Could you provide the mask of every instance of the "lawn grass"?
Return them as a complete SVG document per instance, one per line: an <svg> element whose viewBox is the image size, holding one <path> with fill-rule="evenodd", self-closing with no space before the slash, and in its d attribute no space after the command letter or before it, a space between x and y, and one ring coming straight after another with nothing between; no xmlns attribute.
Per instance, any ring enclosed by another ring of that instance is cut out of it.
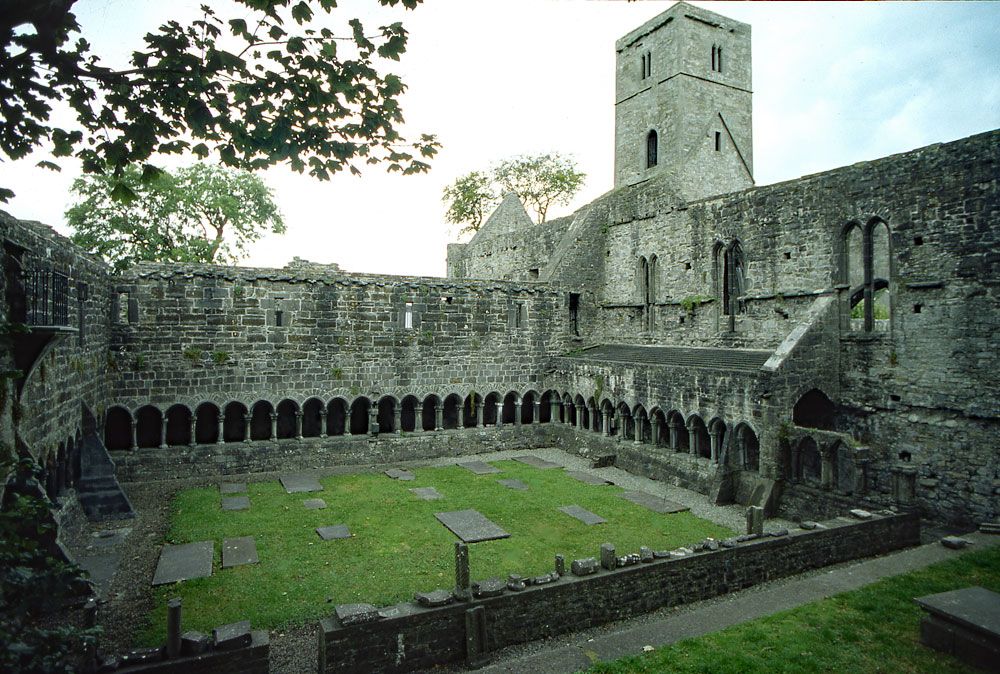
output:
<svg viewBox="0 0 1000 674"><path fill-rule="evenodd" d="M469 544L472 578L479 579L510 574L539 575L554 569L554 554L563 554L566 560L599 555L600 544L611 541L620 552L637 552L642 544L655 549L675 548L708 537L723 538L734 534L729 529L695 517L688 512L661 515L615 496L624 490L616 486L589 486L572 479L559 470L543 470L513 461L494 461L504 472L480 476L457 466L413 470L416 480L404 482L379 474L341 475L320 479L324 492L287 494L278 481L249 484L250 511L221 511L218 487L191 489L176 494L167 543L178 544L207 540L215 541L214 575L154 589L156 608L139 642L151 646L165 640L165 600L175 596L183 597L184 630L209 631L212 627L250 618L254 630L281 628L330 615L336 604L362 602L383 606L412 599L414 591L449 589L454 585L454 542L459 539L434 518L436 512L475 509L511 534L510 538ZM253 535L261 563L225 569L220 568L223 539ZM567 505L578 505L605 518L609 523L589 526L555 509ZM313 528L346 523L353 537L323 542ZM409 488L434 486L446 498L429 501L419 500ZM510 490L496 480L516 478L529 485L529 490ZM323 498L328 508L307 511L300 501L309 498Z"/></svg>
<svg viewBox="0 0 1000 674"><path fill-rule="evenodd" d="M925 674L931 672L977 672L953 658L919 644L919 621L925 613L912 603L914 597L977 585L1000 593L1000 548L992 547L893 578L884 579L866 587L697 638L685 640L650 652L600 664L587 671L600 674L681 673L743 674L835 672L839 674L884 672L895 674Z"/></svg>

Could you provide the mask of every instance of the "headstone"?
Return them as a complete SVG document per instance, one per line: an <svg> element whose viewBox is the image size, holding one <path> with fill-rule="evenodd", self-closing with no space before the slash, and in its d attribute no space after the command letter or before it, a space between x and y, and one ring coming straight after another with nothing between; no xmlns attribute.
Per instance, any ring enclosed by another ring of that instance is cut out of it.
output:
<svg viewBox="0 0 1000 674"><path fill-rule="evenodd" d="M434 500L444 498L444 495L440 494L434 487L424 487L420 488L409 489L409 491L415 494L420 500Z"/></svg>
<svg viewBox="0 0 1000 674"><path fill-rule="evenodd" d="M302 502L306 509L310 510L325 509L327 506L324 500L316 498L318 499L304 499Z"/></svg>
<svg viewBox="0 0 1000 674"><path fill-rule="evenodd" d="M175 597L167 601L167 632L166 653L168 658L177 658L181 653L181 645L182 637L181 633L182 613L182 601L181 597Z"/></svg>
<svg viewBox="0 0 1000 674"><path fill-rule="evenodd" d="M601 567L607 570L612 570L616 568L615 549L614 545L609 542L601 545L600 550Z"/></svg>
<svg viewBox="0 0 1000 674"><path fill-rule="evenodd" d="M531 455L524 455L526 456L513 457L513 460L544 470L562 468L562 465Z"/></svg>
<svg viewBox="0 0 1000 674"><path fill-rule="evenodd" d="M391 478L403 481L410 481L415 479L415 475L408 470L395 468L392 468L385 471L384 473Z"/></svg>
<svg viewBox="0 0 1000 674"><path fill-rule="evenodd" d="M589 575L597 572L598 566L598 562L597 558L590 557L592 558L575 559L571 564L571 572L573 575L580 576Z"/></svg>
<svg viewBox="0 0 1000 674"><path fill-rule="evenodd" d="M214 628L212 631L212 636L214 648L221 650L231 650L248 646L251 642L250 622L247 620Z"/></svg>
<svg viewBox="0 0 1000 674"><path fill-rule="evenodd" d="M481 581L477 581L472 584L474 597L491 597L500 596L506 588L506 582L498 577L494 577Z"/></svg>
<svg viewBox="0 0 1000 674"><path fill-rule="evenodd" d="M177 582L202 577L208 577L212 575L213 540L179 545L165 545L162 550L152 583L153 586Z"/></svg>
<svg viewBox="0 0 1000 674"><path fill-rule="evenodd" d="M314 529L320 537L324 540L347 538L351 536L347 525L334 525L330 526L318 527Z"/></svg>
<svg viewBox="0 0 1000 674"><path fill-rule="evenodd" d="M436 590L429 593L415 592L414 598L421 606L430 607L442 606L451 603L454 599L453 594L445 590Z"/></svg>
<svg viewBox="0 0 1000 674"><path fill-rule="evenodd" d="M240 511L250 509L250 504L248 496L239 496L235 497L221 498L221 509L227 511Z"/></svg>
<svg viewBox="0 0 1000 674"><path fill-rule="evenodd" d="M606 520L579 506L572 505L557 507L560 511L575 518L588 525L606 523Z"/></svg>
<svg viewBox="0 0 1000 674"><path fill-rule="evenodd" d="M225 568L248 564L255 564L259 562L258 555L253 536L246 536L224 540L222 551L222 567Z"/></svg>
<svg viewBox="0 0 1000 674"><path fill-rule="evenodd" d="M530 486L517 479L505 479L501 480L498 480L498 483L510 489L523 490L528 490Z"/></svg>
<svg viewBox="0 0 1000 674"><path fill-rule="evenodd" d="M185 657L199 655L207 652L212 643L210 635L195 631L189 631L181 635L181 655Z"/></svg>
<svg viewBox="0 0 1000 674"><path fill-rule="evenodd" d="M688 511L689 507L643 491L626 491L615 495L657 513L666 514Z"/></svg>
<svg viewBox="0 0 1000 674"><path fill-rule="evenodd" d="M467 544L456 540L454 549L455 559L455 586L453 593L456 599L460 601L468 601L472 598L471 591L470 572L469 553Z"/></svg>
<svg viewBox="0 0 1000 674"><path fill-rule="evenodd" d="M313 476L305 474L294 474L279 477L279 479L287 493L300 493L316 491L322 491L323 487Z"/></svg>
<svg viewBox="0 0 1000 674"><path fill-rule="evenodd" d="M479 475L484 474L500 473L504 472L500 469L481 461L474 461L470 462L460 462L456 464Z"/></svg>
<svg viewBox="0 0 1000 674"><path fill-rule="evenodd" d="M564 556L561 554L555 554L555 572L560 576L565 575L565 565Z"/></svg>
<svg viewBox="0 0 1000 674"><path fill-rule="evenodd" d="M759 506L749 506L746 510L746 518L747 534L754 534L759 536L763 534L764 514L764 509Z"/></svg>
<svg viewBox="0 0 1000 674"><path fill-rule="evenodd" d="M954 536L949 536L941 539L941 544L945 547L952 549L962 549L970 544L969 540Z"/></svg>
<svg viewBox="0 0 1000 674"><path fill-rule="evenodd" d="M359 603L354 604L349 604L339 605L335 607L335 613L338 620L343 627L357 624L361 624L375 621L381 618L378 610L372 604Z"/></svg>
<svg viewBox="0 0 1000 674"><path fill-rule="evenodd" d="M247 487L246 483L220 483L220 494L226 496L224 495L238 494L247 492Z"/></svg>
<svg viewBox="0 0 1000 674"><path fill-rule="evenodd" d="M436 513L435 517L445 526L466 543L470 543L510 537L508 533L477 511L469 510L455 511Z"/></svg>
<svg viewBox="0 0 1000 674"><path fill-rule="evenodd" d="M564 474L572 478L589 485L600 486L610 485L611 483L607 480L598 476L582 471L566 471Z"/></svg>

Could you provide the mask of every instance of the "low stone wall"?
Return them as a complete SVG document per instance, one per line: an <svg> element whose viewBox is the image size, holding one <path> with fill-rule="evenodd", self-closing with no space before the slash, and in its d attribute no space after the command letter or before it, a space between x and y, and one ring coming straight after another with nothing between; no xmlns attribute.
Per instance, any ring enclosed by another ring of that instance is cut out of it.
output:
<svg viewBox="0 0 1000 674"><path fill-rule="evenodd" d="M783 536L767 536L716 550L661 559L580 577L568 575L551 584L529 586L526 590L434 608L424 608L412 602L381 610L382 619L344 627L335 616L320 621L319 672L406 672L439 664L480 658L484 653L515 644L577 630L644 613L665 606L678 605L725 594L763 582L854 559L876 555L919 543L919 519L914 513L858 519L837 518L811 530L797 529Z"/></svg>
<svg viewBox="0 0 1000 674"><path fill-rule="evenodd" d="M117 671L123 674L217 674L221 672L230 672L242 674L269 674L269 635L267 631L253 631L250 645L228 650L214 650L198 655L161 660L121 667Z"/></svg>

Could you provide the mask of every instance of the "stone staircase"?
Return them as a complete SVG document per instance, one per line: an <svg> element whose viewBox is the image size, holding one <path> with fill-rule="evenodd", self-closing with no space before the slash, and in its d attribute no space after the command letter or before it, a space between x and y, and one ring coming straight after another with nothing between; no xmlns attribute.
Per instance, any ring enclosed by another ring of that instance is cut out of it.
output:
<svg viewBox="0 0 1000 674"><path fill-rule="evenodd" d="M77 484L77 496L81 506L88 519L93 521L129 518L136 516L132 506L119 484L114 474L115 466L100 438L94 430L87 430L84 434L81 449L81 474Z"/></svg>

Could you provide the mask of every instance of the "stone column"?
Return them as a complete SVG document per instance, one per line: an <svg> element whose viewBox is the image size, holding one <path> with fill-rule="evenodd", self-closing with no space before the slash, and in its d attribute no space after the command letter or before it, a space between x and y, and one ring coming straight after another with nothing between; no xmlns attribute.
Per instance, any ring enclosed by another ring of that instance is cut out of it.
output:
<svg viewBox="0 0 1000 674"><path fill-rule="evenodd" d="M532 423L539 423L540 415L540 406L541 404L539 400L533 400L532 405Z"/></svg>
<svg viewBox="0 0 1000 674"><path fill-rule="evenodd" d="M658 447L660 440L660 421L659 417L654 417L651 423L651 440L654 447Z"/></svg>
<svg viewBox="0 0 1000 674"><path fill-rule="evenodd" d="M167 449L167 428L168 420L166 415L164 415L161 422L161 438L159 446L160 449Z"/></svg>
<svg viewBox="0 0 1000 674"><path fill-rule="evenodd" d="M496 427L501 427L503 423L502 420L503 402L497 399L496 406L496 418L495 423Z"/></svg>
<svg viewBox="0 0 1000 674"><path fill-rule="evenodd" d="M130 445L129 449L132 450L137 449L136 425L137 426L136 422L133 418L130 422Z"/></svg>
<svg viewBox="0 0 1000 674"><path fill-rule="evenodd" d="M188 446L191 447L195 446L196 426L196 415L192 415L189 425L190 433Z"/></svg>
<svg viewBox="0 0 1000 674"><path fill-rule="evenodd" d="M245 431L244 440L246 442L251 442L251 428L252 414L248 411L244 416Z"/></svg>
<svg viewBox="0 0 1000 674"><path fill-rule="evenodd" d="M302 425L303 413L301 410L297 410L294 412L295 420L295 439L301 440L303 436L302 433Z"/></svg>
<svg viewBox="0 0 1000 674"><path fill-rule="evenodd" d="M721 431L717 425L710 431L711 461L714 463L718 463L720 458L720 451Z"/></svg>
<svg viewBox="0 0 1000 674"><path fill-rule="evenodd" d="M820 477L821 488L828 491L834 489L834 453L828 448L821 449L821 479Z"/></svg>
<svg viewBox="0 0 1000 674"><path fill-rule="evenodd" d="M277 412L271 412L270 415L271 426L270 431L270 440L277 440L277 422L278 416Z"/></svg>
<svg viewBox="0 0 1000 674"><path fill-rule="evenodd" d="M180 656L182 641L182 601L181 597L176 597L169 600L167 604L167 632L166 653L168 658L175 658Z"/></svg>
<svg viewBox="0 0 1000 674"><path fill-rule="evenodd" d="M443 405L440 403L436 403L434 408L435 412L435 426L434 430L439 431L443 430Z"/></svg>
<svg viewBox="0 0 1000 674"><path fill-rule="evenodd" d="M699 435L696 431L697 427L693 420L687 424L689 443L689 451L691 455L697 457L699 454Z"/></svg>
<svg viewBox="0 0 1000 674"><path fill-rule="evenodd" d="M521 411L522 407L522 402L518 400L514 400L514 411L515 425L518 426L522 425Z"/></svg>
<svg viewBox="0 0 1000 674"><path fill-rule="evenodd" d="M669 429L670 449L675 452L680 451L679 444L679 436L680 422L677 421L676 417L672 417L669 422Z"/></svg>
<svg viewBox="0 0 1000 674"><path fill-rule="evenodd" d="M561 408L561 401L557 400L550 400L550 421L553 423L561 423L561 416L560 412Z"/></svg>
<svg viewBox="0 0 1000 674"><path fill-rule="evenodd" d="M638 445L643 443L642 437L643 435L644 417L640 416L633 417L633 425L634 443Z"/></svg>
<svg viewBox="0 0 1000 674"><path fill-rule="evenodd" d="M473 401L473 407L476 419L476 428L483 428L483 418L485 403L486 402L480 403Z"/></svg>
<svg viewBox="0 0 1000 674"><path fill-rule="evenodd" d="M327 430L327 410L325 406L317 411L318 420L320 431L319 438L324 438L328 437Z"/></svg>
<svg viewBox="0 0 1000 674"><path fill-rule="evenodd" d="M376 435L378 428L378 409L377 404L372 404L369 409L369 417L368 434L373 436Z"/></svg>
<svg viewBox="0 0 1000 674"><path fill-rule="evenodd" d="M584 404L575 404L576 414L576 428L579 430L583 429L583 416L582 412L584 408Z"/></svg>
<svg viewBox="0 0 1000 674"><path fill-rule="evenodd" d="M455 565L455 587L453 591L454 597L459 601L470 601L472 598L468 544L457 540L454 545Z"/></svg>
<svg viewBox="0 0 1000 674"><path fill-rule="evenodd" d="M613 412L609 409L605 409L607 410L602 410L602 416L604 429L604 436L610 437L612 434Z"/></svg>
<svg viewBox="0 0 1000 674"><path fill-rule="evenodd" d="M401 428L401 407L394 404L393 419L394 425L393 432L398 435L400 435L402 431Z"/></svg>
<svg viewBox="0 0 1000 674"><path fill-rule="evenodd" d="M224 413L220 413L217 417L218 430L217 435L217 439L216 444L220 444L220 445L224 443L224 425L225 417Z"/></svg>
<svg viewBox="0 0 1000 674"><path fill-rule="evenodd" d="M861 496L867 495L868 489L868 476L870 461L870 450L866 447L860 447L855 449L853 455L855 471L855 477L854 494Z"/></svg>
<svg viewBox="0 0 1000 674"><path fill-rule="evenodd" d="M419 433L423 432L423 403L415 403L414 408L414 432Z"/></svg>

